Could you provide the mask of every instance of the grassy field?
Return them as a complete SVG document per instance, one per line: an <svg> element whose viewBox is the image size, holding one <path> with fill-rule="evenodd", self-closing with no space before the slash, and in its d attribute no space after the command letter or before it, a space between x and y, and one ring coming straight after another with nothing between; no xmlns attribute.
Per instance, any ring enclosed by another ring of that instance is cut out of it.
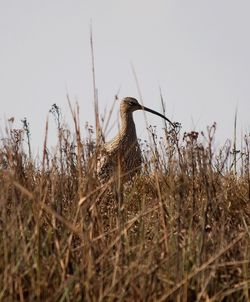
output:
<svg viewBox="0 0 250 302"><path fill-rule="evenodd" d="M47 131L43 144L43 153L40 160L33 158L30 149L29 125L23 120L24 129L14 129L11 120L5 135L0 143L0 301L226 301L250 301L250 136L246 134L240 151L234 149L229 141L220 149L214 150L213 142L217 125L210 126L202 133L195 132L180 134L168 129L161 131L162 137L158 137L155 128L149 128L151 142L141 144L144 160L142 173L115 193L112 181L102 186L95 177L94 171L89 168L89 161L95 150L93 127L80 125L77 114L73 114L75 130L70 132L60 121L58 111L54 104L52 112L57 119L58 143L53 152L47 147Z"/></svg>

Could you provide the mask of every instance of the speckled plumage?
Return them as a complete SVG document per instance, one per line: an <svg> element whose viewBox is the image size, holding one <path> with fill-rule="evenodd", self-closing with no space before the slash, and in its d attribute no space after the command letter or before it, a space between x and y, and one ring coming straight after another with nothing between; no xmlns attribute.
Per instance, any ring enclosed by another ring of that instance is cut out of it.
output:
<svg viewBox="0 0 250 302"><path fill-rule="evenodd" d="M121 101L120 108L121 127L119 132L114 139L107 143L103 145L97 157L97 165L96 169L98 178L103 182L108 181L112 177L122 177L124 181L131 180L136 173L141 170L142 158L141 151L138 142L136 132L135 124L133 118L133 112L137 110L144 110L160 116L170 122L174 126L168 119L159 113L152 110L139 104L137 100L131 97L127 97Z"/></svg>
<svg viewBox="0 0 250 302"><path fill-rule="evenodd" d="M126 98L121 101L120 107L121 127L119 132L112 141L105 144L101 150L99 155L97 159L97 174L100 179L105 181L114 175L114 177L118 176L118 173L126 179L131 179L140 169L142 161L141 151L137 139L136 130L132 114L133 114L133 111L137 110L137 103L139 107L139 104L136 99L130 98Z"/></svg>

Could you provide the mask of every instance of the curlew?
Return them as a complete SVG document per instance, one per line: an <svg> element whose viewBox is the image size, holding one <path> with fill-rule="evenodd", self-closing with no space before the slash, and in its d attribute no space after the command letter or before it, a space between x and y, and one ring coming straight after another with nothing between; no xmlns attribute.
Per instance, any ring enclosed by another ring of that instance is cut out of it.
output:
<svg viewBox="0 0 250 302"><path fill-rule="evenodd" d="M178 123L173 123L165 116L151 109L141 105L135 98L127 97L120 102L120 113L121 125L119 133L109 142L103 145L97 157L97 175L101 182L106 182L112 177L116 178L122 176L124 181L131 180L136 173L140 170L142 162L142 157L141 152L137 138L135 124L133 118L133 112L139 110L143 110L159 116L169 122L174 127L178 126Z"/></svg>

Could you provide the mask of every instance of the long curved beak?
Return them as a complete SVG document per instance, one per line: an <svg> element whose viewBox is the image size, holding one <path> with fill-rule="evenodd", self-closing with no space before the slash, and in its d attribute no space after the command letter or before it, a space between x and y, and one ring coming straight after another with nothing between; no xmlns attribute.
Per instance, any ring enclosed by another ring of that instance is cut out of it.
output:
<svg viewBox="0 0 250 302"><path fill-rule="evenodd" d="M151 109L144 106L141 106L141 110L144 110L151 113L159 116L167 121L174 127L175 127L174 123L173 123L166 117L160 113L157 112Z"/></svg>

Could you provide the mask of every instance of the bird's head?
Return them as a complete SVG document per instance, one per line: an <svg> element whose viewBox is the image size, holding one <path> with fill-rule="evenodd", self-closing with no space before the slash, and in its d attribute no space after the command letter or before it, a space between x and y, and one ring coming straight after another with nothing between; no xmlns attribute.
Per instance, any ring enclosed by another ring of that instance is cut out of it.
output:
<svg viewBox="0 0 250 302"><path fill-rule="evenodd" d="M137 110L143 110L159 116L169 122L174 128L179 127L180 127L180 124L178 123L173 123L166 117L160 113L157 112L151 109L141 105L135 98L131 97L127 97L123 99L120 104L120 109L122 114L125 113L131 113Z"/></svg>
<svg viewBox="0 0 250 302"><path fill-rule="evenodd" d="M120 106L122 112L133 112L137 110L141 110L142 108L142 107L136 99L132 97L127 97L125 98L121 101Z"/></svg>

